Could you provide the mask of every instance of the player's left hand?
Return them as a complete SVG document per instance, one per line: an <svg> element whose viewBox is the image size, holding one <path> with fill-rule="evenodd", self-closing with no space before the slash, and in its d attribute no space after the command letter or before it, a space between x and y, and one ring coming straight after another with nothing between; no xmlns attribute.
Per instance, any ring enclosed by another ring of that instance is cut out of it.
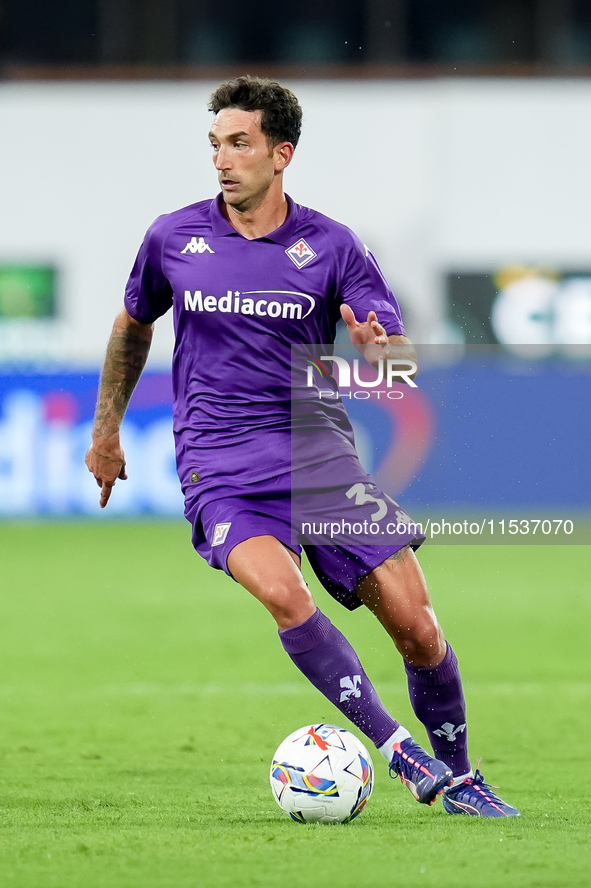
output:
<svg viewBox="0 0 591 888"><path fill-rule="evenodd" d="M367 320L363 322L358 322L353 311L349 305L343 304L340 308L341 315L346 325L352 343L364 356L370 364L374 364L382 357L386 357L388 353L388 337L384 328L379 322L376 314L373 310L368 313Z"/></svg>

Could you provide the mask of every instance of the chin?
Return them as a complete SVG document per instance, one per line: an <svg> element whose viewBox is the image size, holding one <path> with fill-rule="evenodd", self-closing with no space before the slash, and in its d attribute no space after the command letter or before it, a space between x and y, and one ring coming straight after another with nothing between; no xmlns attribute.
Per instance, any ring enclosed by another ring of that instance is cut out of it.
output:
<svg viewBox="0 0 591 888"><path fill-rule="evenodd" d="M252 203L252 199L250 200L236 194L225 195L225 193L223 198L226 205L230 206L239 212L247 212L251 209Z"/></svg>
<svg viewBox="0 0 591 888"><path fill-rule="evenodd" d="M238 206L244 201L239 194L235 193L222 191L222 195L224 203L234 206Z"/></svg>

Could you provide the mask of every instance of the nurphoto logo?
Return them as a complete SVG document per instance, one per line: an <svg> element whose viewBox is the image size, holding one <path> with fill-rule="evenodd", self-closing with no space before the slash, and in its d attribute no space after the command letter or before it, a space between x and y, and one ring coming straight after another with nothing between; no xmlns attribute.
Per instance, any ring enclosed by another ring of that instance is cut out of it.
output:
<svg viewBox="0 0 591 888"><path fill-rule="evenodd" d="M307 387L317 387L314 376L315 372L324 380L334 379L324 362L332 362L337 384L337 391L318 388L319 398L350 397L357 399L367 399L374 395L379 399L383 394L389 399L398 400L404 397L400 389L393 389L393 385L405 384L412 388L418 388L412 377L417 373L417 364L412 360L387 358L380 358L374 368L377 375L374 379L363 379L360 374L359 359L355 358L352 362L343 357L334 355L323 355L319 358L307 357L308 366L306 367ZM354 388L353 392L344 392L340 390ZM385 385L385 389L377 387ZM364 366L368 363L363 361Z"/></svg>

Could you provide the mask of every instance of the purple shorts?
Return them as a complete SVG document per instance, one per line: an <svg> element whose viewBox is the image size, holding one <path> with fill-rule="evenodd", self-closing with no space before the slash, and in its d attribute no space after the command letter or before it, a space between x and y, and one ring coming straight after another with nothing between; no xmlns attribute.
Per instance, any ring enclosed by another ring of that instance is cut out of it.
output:
<svg viewBox="0 0 591 888"><path fill-rule="evenodd" d="M238 544L252 537L270 535L299 555L304 550L317 577L330 595L351 611L363 604L355 593L358 582L395 552L407 545L417 549L426 538L400 506L380 491L370 477L363 473L364 480L321 490L304 490L293 496L290 476L285 476L239 488L216 488L186 501L185 515L193 527L192 540L195 549L211 566L229 573L227 563L229 553Z"/></svg>

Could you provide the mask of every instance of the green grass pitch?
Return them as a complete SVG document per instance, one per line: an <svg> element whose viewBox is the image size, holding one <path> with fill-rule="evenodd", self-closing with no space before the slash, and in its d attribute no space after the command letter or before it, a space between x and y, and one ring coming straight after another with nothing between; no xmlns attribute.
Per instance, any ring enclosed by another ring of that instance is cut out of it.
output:
<svg viewBox="0 0 591 888"><path fill-rule="evenodd" d="M480 820L446 815L439 801L432 809L417 805L398 781L389 780L385 761L375 752L376 782L373 797L358 821L342 827L302 826L288 820L274 803L268 783L269 760L283 736L311 721L344 722L339 713L308 685L282 651L270 616L230 579L209 569L191 550L188 525L174 522L118 523L0 525L0 884L5 888L221 888L227 886L290 886L436 888L578 888L591 885L590 821L591 658L589 654L591 547L576 546L425 546L420 555L438 615L460 658L469 709L471 753L490 782L523 812L520 819ZM387 706L425 743L425 735L409 708L401 661L369 612L346 613L312 582L318 603L351 639Z"/></svg>

